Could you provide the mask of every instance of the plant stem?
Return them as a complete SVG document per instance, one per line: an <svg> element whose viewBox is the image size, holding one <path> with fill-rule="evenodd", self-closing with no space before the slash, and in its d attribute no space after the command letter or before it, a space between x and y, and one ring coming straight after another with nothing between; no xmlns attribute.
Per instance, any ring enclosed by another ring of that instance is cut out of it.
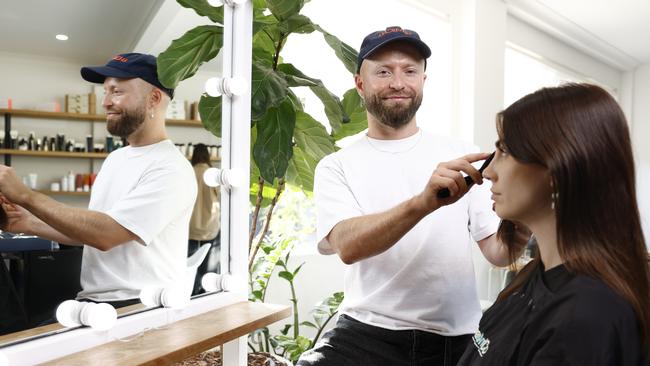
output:
<svg viewBox="0 0 650 366"><path fill-rule="evenodd" d="M268 230L270 223L273 210L280 196L284 189L284 185L285 183L284 178L280 178L278 183L278 187L275 195L269 207L266 217L266 221L263 228L262 232L259 237L259 239L253 248L249 256L249 267L248 265L249 274L253 265L256 255L263 240Z"/></svg>
<svg viewBox="0 0 650 366"><path fill-rule="evenodd" d="M273 70L277 70L277 66L279 62L280 53L283 47L286 37L283 33L280 33L280 37L276 46L275 53L273 61Z"/></svg>
<svg viewBox="0 0 650 366"><path fill-rule="evenodd" d="M318 340L325 327L329 322L338 312L339 311L336 311L329 316L320 328L319 328L317 333L313 339L311 343L310 348L313 348Z"/></svg>
<svg viewBox="0 0 650 366"><path fill-rule="evenodd" d="M293 311L294 335L294 339L298 339L299 333L299 320L298 307L298 303L295 291L295 287L293 281L294 280L290 281L288 282L290 282L291 296L292 296L291 301L293 304Z"/></svg>
<svg viewBox="0 0 650 366"><path fill-rule="evenodd" d="M263 199L264 178L260 177L258 179L258 191L256 203L254 212L252 218L252 225L249 237L249 254L250 254L253 241L255 233L256 232L259 213Z"/></svg>
<svg viewBox="0 0 650 366"><path fill-rule="evenodd" d="M252 342L247 342L248 346L251 350L253 352L257 352L257 351L251 343Z"/></svg>

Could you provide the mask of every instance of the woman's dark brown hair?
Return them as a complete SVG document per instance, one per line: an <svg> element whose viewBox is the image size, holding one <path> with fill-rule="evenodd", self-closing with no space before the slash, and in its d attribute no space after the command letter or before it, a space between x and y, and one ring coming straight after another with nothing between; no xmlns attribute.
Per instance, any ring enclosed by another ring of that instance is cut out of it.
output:
<svg viewBox="0 0 650 366"><path fill-rule="evenodd" d="M624 114L612 96L600 87L587 84L567 84L557 87L541 89L522 98L497 115L497 129L500 142L518 162L540 165L548 169L557 195L555 205L558 251L568 271L599 279L627 300L633 307L639 321L641 334L646 350L650 349L650 298L647 250L642 232L636 196L634 163L628 127ZM528 268L527 273L521 273L498 298L503 299L523 284L532 271ZM511 256L520 251L517 245L508 245ZM507 242L505 226L498 234Z"/></svg>
<svg viewBox="0 0 650 366"><path fill-rule="evenodd" d="M208 148L205 144L199 143L194 146L191 161L192 167L200 163L205 163L210 165L210 156Z"/></svg>

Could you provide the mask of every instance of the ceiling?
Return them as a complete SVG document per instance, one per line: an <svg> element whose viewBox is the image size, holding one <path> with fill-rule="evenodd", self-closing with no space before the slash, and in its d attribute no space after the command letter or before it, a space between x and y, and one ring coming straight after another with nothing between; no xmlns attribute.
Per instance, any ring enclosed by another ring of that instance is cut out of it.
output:
<svg viewBox="0 0 650 366"><path fill-rule="evenodd" d="M77 61L81 64L104 64L113 54L132 51L164 0L58 0L54 1L44 0L0 0L0 52L24 54ZM61 33L68 35L69 41L57 41L54 36Z"/></svg>
<svg viewBox="0 0 650 366"><path fill-rule="evenodd" d="M579 27L589 32L602 41L608 43L641 63L650 63L650 43L646 37L650 34L650 1L643 0L540 0L540 2L558 15L566 18Z"/></svg>
<svg viewBox="0 0 650 366"><path fill-rule="evenodd" d="M645 37L650 34L650 1L644 0L503 0L508 7L508 11L513 15L578 49L620 70L632 70L642 64L650 63L650 44Z"/></svg>
<svg viewBox="0 0 650 366"><path fill-rule="evenodd" d="M187 22L193 22L199 17L190 10L181 8L174 0L0 0L0 52L6 52L64 59L82 64L100 64L116 53L134 51L158 53L175 38L189 28ZM621 70L631 70L641 64L650 63L650 43L645 38L650 32L650 0L504 0L510 13L560 39L588 53ZM54 36L59 33L67 34L71 39L63 42L55 40ZM418 0L425 4L434 0Z"/></svg>

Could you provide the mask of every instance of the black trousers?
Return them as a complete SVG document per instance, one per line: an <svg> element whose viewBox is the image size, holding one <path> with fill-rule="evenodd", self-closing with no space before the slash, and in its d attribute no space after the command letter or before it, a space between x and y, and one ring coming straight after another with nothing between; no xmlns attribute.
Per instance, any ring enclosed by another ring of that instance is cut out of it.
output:
<svg viewBox="0 0 650 366"><path fill-rule="evenodd" d="M451 336L444 336L418 330L390 330L366 324L345 315L341 315L335 327L326 333L315 348L303 354L297 364L299 366L425 366L455 366L471 339L471 335Z"/></svg>

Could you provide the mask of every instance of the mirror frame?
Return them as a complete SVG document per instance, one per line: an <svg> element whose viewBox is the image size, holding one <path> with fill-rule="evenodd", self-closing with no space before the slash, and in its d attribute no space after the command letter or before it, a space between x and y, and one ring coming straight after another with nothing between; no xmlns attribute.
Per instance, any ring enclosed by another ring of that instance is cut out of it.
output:
<svg viewBox="0 0 650 366"><path fill-rule="evenodd" d="M246 243L249 233L249 207L250 165L250 120L252 44L253 3L249 0L245 0L238 4L228 0L224 6L223 77L238 77L248 81L248 88L243 95L222 98L222 169L236 169L244 172L242 185L231 189L221 188L222 197L221 234L222 243L228 243L221 252L222 273L230 273L233 277L233 288L228 292L221 292L192 299L187 307L179 310L163 308L157 308L118 319L116 325L108 331L95 331L88 327L75 328L69 331L0 348L0 364L42 363L106 343L135 336L155 327L164 326L180 320L235 303L248 300L247 276L248 245L234 245ZM244 365L246 356L246 337L241 337L223 345L223 365Z"/></svg>

